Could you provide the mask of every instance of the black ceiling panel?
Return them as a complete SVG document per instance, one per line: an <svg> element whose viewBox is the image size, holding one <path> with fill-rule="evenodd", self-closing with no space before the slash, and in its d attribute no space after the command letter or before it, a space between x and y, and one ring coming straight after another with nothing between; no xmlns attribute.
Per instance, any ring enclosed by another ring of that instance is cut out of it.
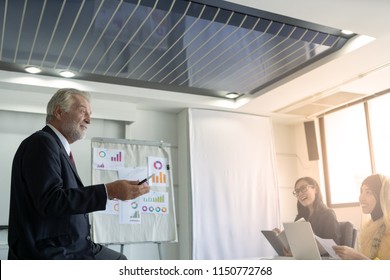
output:
<svg viewBox="0 0 390 280"><path fill-rule="evenodd" d="M236 92L243 95L252 94L339 49L349 40L337 30L248 8L223 1L149 0L130 1L108 0L0 0L0 68L5 65L18 71L28 64L43 68L43 74L55 75L62 70L69 70L76 73L76 79L81 79L178 91L185 93L222 96L227 92Z"/></svg>

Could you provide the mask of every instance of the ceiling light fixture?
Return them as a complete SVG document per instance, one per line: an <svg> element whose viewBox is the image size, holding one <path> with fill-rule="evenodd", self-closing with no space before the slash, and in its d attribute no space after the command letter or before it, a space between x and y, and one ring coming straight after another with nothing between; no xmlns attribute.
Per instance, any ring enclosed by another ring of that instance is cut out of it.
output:
<svg viewBox="0 0 390 280"><path fill-rule="evenodd" d="M240 96L241 95L235 92L229 92L231 93L227 93L225 96L225 97L230 99L234 99Z"/></svg>
<svg viewBox="0 0 390 280"><path fill-rule="evenodd" d="M346 35L351 35L354 33L352 31L348 30L341 30L342 33Z"/></svg>
<svg viewBox="0 0 390 280"><path fill-rule="evenodd" d="M25 69L26 72L34 74L40 73L42 70L39 68L35 66L26 66Z"/></svg>
<svg viewBox="0 0 390 280"><path fill-rule="evenodd" d="M74 73L70 71L62 71L61 70L60 75L66 78L71 78L75 76L75 73Z"/></svg>

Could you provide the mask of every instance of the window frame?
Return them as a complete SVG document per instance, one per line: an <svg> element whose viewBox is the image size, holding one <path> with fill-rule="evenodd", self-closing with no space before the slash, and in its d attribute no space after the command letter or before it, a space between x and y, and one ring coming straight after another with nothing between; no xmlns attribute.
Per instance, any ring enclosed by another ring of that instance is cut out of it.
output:
<svg viewBox="0 0 390 280"><path fill-rule="evenodd" d="M390 93L390 89L378 93L370 96L357 101L351 102L347 104L337 108L331 110L317 117L318 119L321 145L321 149L323 173L327 204L329 207L336 208L348 207L359 206L359 202L353 201L348 202L344 203L332 203L332 189L330 183L329 161L328 156L328 149L326 141L325 120L325 116L330 114L347 108L356 104L363 103L364 106L365 124L367 132L368 144L368 149L370 160L371 172L372 174L376 173L375 159L374 152L370 119L370 113L369 106L368 102L372 99Z"/></svg>

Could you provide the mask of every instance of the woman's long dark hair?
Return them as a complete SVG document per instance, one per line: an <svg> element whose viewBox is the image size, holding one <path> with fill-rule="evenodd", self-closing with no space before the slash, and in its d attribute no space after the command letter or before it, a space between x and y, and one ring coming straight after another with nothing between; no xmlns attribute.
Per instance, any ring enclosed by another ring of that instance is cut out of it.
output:
<svg viewBox="0 0 390 280"><path fill-rule="evenodd" d="M300 181L306 181L309 185L313 186L316 191L315 199L313 203L314 212L315 211L316 211L318 207L324 207L323 198L318 184L316 180L310 177L301 177L295 182L294 189ZM309 210L308 208L303 206L298 200L297 202L297 208L298 212L297 216L295 220L297 220L301 218L303 218L307 221L309 217Z"/></svg>

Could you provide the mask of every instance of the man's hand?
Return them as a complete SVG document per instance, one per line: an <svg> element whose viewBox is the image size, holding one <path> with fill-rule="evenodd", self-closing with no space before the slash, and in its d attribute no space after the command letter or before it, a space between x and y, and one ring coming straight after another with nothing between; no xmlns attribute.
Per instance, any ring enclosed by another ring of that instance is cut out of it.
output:
<svg viewBox="0 0 390 280"><path fill-rule="evenodd" d="M140 196L149 192L150 190L150 186L146 183L144 183L140 185L138 185L138 181L119 180L111 183L106 184L107 191L108 195L108 197L111 201L112 199L127 200L134 199Z"/></svg>

